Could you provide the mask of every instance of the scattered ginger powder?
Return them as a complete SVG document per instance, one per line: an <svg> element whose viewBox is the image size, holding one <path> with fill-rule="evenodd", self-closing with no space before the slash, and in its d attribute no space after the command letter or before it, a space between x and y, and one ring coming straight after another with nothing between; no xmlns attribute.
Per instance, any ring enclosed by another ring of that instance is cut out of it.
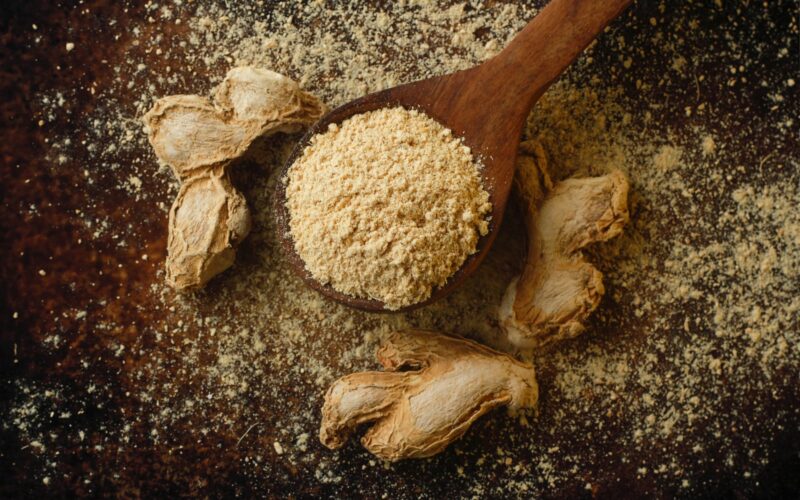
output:
<svg viewBox="0 0 800 500"><path fill-rule="evenodd" d="M286 193L290 232L297 252L314 278L348 295L382 301L387 309L393 310L423 301L457 271L469 255L475 252L478 238L488 232L489 196L482 185L479 167L467 146L448 129L423 113L396 107L376 110L351 117L339 125L331 124L326 132L316 135L287 173Z"/></svg>

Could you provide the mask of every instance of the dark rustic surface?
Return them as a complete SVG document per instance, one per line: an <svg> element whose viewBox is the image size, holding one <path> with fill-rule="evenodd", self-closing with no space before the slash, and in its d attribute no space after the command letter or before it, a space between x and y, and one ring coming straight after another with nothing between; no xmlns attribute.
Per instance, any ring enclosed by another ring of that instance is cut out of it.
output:
<svg viewBox="0 0 800 500"><path fill-rule="evenodd" d="M219 443L186 441L177 453L146 445L146 428L142 428L128 447L106 442L83 442L67 431L61 413L70 412L69 427L102 431L142 408L129 397L118 375L141 361L136 355L107 356L106 342L133 343L151 324L167 321L150 288L164 260L166 219L162 210L119 191L113 175L93 175L91 184L86 181L82 165L92 160L91 153L80 150L63 165L47 160L48 137L75 129L74 144L81 143L81 120L95 105L89 86L102 87L114 77L113 64L130 49L126 20L140 20L147 14L141 5L98 0L79 4L7 0L0 7L0 104L2 108L0 173L2 208L0 215L0 370L0 415L5 415L19 379L31 384L56 382L66 388L52 414L44 414L60 437L46 446L58 450L48 455L50 484L43 484L40 461L32 449L24 447L14 427L0 426L0 495L5 497L64 496L160 496L186 493L214 496L293 493L298 496L375 494L382 474L374 469L362 473L363 458L352 461L344 484L319 484L307 470L287 466L273 477L257 480L238 472L236 450L221 452ZM691 45L698 53L716 45L716 26L724 22L727 34L740 38L741 54L702 59L709 81L703 90L728 123L720 135L751 134L746 142L731 142L740 150L729 152L746 166L770 152L796 159L799 152L796 131L778 139L757 134L771 118L768 90L759 84L798 76L797 2L726 2L723 12L695 8L701 22ZM786 387L776 387L776 408L758 412L759 418L782 410L784 434L772 437L772 459L754 480L744 483L705 464L696 474L698 485L691 496L718 497L796 497L800 492L800 431L795 417L799 406L796 377L789 374ZM583 472L595 485L594 493L604 497L670 496L682 493L662 490L657 483L636 480L633 467L622 465ZM460 478L452 475L437 476L429 466L421 477L414 463L404 463L393 471L395 484L402 484L406 494L458 495ZM86 210L135 236L138 246L121 247L108 238L93 238L76 211ZM64 88L72 97L53 118L40 126L33 103L39 93ZM642 1L614 27L622 33L638 31L658 8L656 2ZM737 57L760 61L747 82L729 90L726 73ZM661 118L678 129L683 125L685 92L676 92ZM467 446L480 446L485 436L504 432L482 421L465 438ZM634 60L626 79L633 95L637 72L667 61ZM286 399L272 399L273 406L290 408L305 396L300 388ZM573 497L592 494L580 484L569 490L551 492L553 497ZM56 350L43 346L43 338L57 331L65 340ZM600 61L615 58L607 42L601 42L593 56ZM91 383L103 388L89 397L69 398ZM791 40L788 56L777 56L787 41L775 33L783 29ZM86 316L80 319L60 312L84 308L90 303ZM70 64L65 64L64 46L67 41L75 43ZM797 86L784 95L797 113ZM437 463L449 471L456 458L450 456ZM362 456L360 448L350 445L346 455ZM111 329L97 329L100 324L117 325ZM87 370L80 361L94 359Z"/></svg>

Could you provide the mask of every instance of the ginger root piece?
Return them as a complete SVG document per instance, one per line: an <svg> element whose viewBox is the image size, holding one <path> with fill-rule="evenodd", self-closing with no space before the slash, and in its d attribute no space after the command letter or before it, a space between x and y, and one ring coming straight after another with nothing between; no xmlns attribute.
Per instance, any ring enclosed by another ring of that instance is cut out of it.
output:
<svg viewBox="0 0 800 500"><path fill-rule="evenodd" d="M169 225L168 254L166 266L168 283L178 289L188 289L202 287L213 277L232 265L238 243L250 232L251 218L244 197L234 189L225 170L219 167L203 174L192 177L183 184L170 212Z"/></svg>
<svg viewBox="0 0 800 500"><path fill-rule="evenodd" d="M206 98L194 95L175 95L159 99L144 117L149 140L158 158L163 162L170 166L178 179L183 180L215 166L221 166L242 155L258 132L240 123L226 121L223 116Z"/></svg>
<svg viewBox="0 0 800 500"><path fill-rule="evenodd" d="M279 132L296 132L313 123L325 112L326 108L317 98L302 90L292 79L271 71L252 67L238 67L230 70L223 81L215 90L211 99L195 95L175 95L159 99L143 118L148 138L158 158L171 167L182 186L170 212L167 267L167 282L180 291L201 287L210 279L232 265L237 245L249 232L250 216L243 196L231 185L227 172L228 167L246 152L256 138Z"/></svg>
<svg viewBox="0 0 800 500"><path fill-rule="evenodd" d="M196 95L175 95L159 99L143 118L149 141L159 159L171 167L180 180L187 178L196 171L231 162L244 154L255 138L279 132L296 132L313 123L325 112L326 108L315 96L301 90L293 80L272 71L250 67L239 67L230 70L221 84L215 89L212 100Z"/></svg>
<svg viewBox="0 0 800 500"><path fill-rule="evenodd" d="M533 366L468 340L426 331L416 330L392 334L377 352L377 358L387 371L354 373L339 379L326 392L319 440L330 449L340 448L357 426L369 422L374 423L361 439L363 446L379 458L390 461L433 456L463 435L474 421L493 408L507 404L511 409L535 408L538 398L538 387Z"/></svg>
<svg viewBox="0 0 800 500"><path fill-rule="evenodd" d="M230 70L214 94L214 100L218 108L232 112L232 119L241 122L249 122L260 126L260 135L269 135L276 132L293 133L301 130L317 121L327 109L318 98L300 89L299 85L290 78L272 71L251 67L238 67Z"/></svg>
<svg viewBox="0 0 800 500"><path fill-rule="evenodd" d="M603 176L591 178L575 178L562 181L553 187L547 172L544 152L539 145L529 141L523 144L523 151L529 153L520 159L516 181L519 193L527 205L526 222L529 237L527 258L522 274L510 283L500 306L499 319L511 342L518 347L525 349L539 347L554 341L577 336L584 330L583 322L597 306L604 292L601 273L585 259L580 250L591 243L607 240L619 234L629 219L627 207L628 181L619 170Z"/></svg>

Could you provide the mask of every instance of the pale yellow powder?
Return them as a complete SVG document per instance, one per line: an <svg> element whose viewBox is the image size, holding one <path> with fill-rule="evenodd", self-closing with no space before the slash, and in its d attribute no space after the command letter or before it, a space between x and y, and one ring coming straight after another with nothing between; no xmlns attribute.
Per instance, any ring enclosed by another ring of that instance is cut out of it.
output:
<svg viewBox="0 0 800 500"><path fill-rule="evenodd" d="M487 233L488 225L486 218L491 209L487 192L483 189L478 168L469 149L445 127L423 113L398 107L377 110L352 117L316 136L288 172L286 193L290 219L290 231L296 249L314 278L352 296L379 300L389 309L396 309L423 301L452 275L475 250L479 237Z"/></svg>

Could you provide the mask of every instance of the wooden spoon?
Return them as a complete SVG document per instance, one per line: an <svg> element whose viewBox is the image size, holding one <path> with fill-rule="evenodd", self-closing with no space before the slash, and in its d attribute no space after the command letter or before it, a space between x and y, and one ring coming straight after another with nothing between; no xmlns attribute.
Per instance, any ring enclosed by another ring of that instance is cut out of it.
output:
<svg viewBox="0 0 800 500"><path fill-rule="evenodd" d="M399 106L421 110L449 128L463 139L483 164L484 185L489 193L492 206L491 220L488 234L479 240L476 250L444 286L434 290L426 301L402 309L412 309L439 299L451 292L476 270L495 240L503 217L513 178L518 147L523 127L531 108L546 90L604 28L628 6L632 0L552 0L512 41L501 53L473 68L388 89L359 98L331 111L312 126L296 147L280 174L274 197L278 228L284 251L291 265L309 286L346 305L369 311L383 311L385 305L380 301L349 296L317 281L306 271L304 262L297 253L289 229L289 217L286 205L285 181L288 170L303 151L312 136L325 131L330 123L339 123L351 116L382 108Z"/></svg>

